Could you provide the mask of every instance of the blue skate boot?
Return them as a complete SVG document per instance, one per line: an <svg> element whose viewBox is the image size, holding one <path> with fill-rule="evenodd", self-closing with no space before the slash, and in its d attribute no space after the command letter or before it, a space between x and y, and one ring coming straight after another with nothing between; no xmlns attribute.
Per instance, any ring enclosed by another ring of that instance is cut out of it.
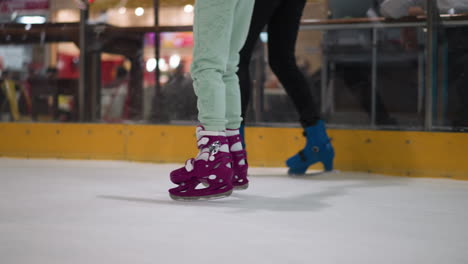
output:
<svg viewBox="0 0 468 264"><path fill-rule="evenodd" d="M243 124L242 123L239 129L239 131L241 138L242 146L244 150L246 149L245 140L245 125Z"/></svg>
<svg viewBox="0 0 468 264"><path fill-rule="evenodd" d="M289 168L288 174L305 174L309 166L319 162L323 163L325 171L329 171L333 170L334 150L329 137L326 132L325 125L323 121L319 120L316 125L305 128L304 136L305 136L307 141L304 149L294 156L288 159L286 163Z"/></svg>

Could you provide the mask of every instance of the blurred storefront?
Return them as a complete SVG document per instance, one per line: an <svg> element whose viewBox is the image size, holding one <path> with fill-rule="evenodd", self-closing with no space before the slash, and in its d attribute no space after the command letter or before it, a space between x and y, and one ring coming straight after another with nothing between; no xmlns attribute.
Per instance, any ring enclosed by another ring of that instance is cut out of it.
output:
<svg viewBox="0 0 468 264"><path fill-rule="evenodd" d="M2 79L14 81L18 91L20 120L64 121L170 123L193 123L196 119L195 96L193 92L189 71L192 58L193 37L191 31L195 1L183 0L95 0L83 5L83 0L1 0L0 5L0 19L2 34L0 41L0 68ZM379 1L362 0L345 5L337 1L311 0L306 3L296 49L298 64L307 77L315 102L331 125L337 126L419 130L428 129L426 109L431 104L431 129L450 130L453 122L460 117L459 106L463 104L452 85L456 80L449 80L443 53L451 51L440 47L440 66L435 80L439 85L432 94L434 98L428 103L426 90L428 55L426 22L420 18L397 23L379 18ZM268 33L262 33L251 66L254 87L253 98L247 120L248 124L275 126L276 124L297 126L297 114L279 81L269 68L267 55ZM403 32L413 32L417 48L406 49L401 37ZM13 121L13 116L9 111L8 101L4 95L0 110L3 121ZM463 27L463 19L447 17L453 27ZM87 34L83 43L82 26L83 17ZM86 46L85 54L81 54L80 44ZM89 6L86 12L79 8Z"/></svg>

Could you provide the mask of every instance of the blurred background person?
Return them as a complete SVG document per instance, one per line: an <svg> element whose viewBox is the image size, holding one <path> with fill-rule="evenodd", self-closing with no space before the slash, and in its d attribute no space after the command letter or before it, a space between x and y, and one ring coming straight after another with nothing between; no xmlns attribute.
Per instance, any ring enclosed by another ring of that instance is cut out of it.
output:
<svg viewBox="0 0 468 264"><path fill-rule="evenodd" d="M321 76L320 72L324 67L328 67L327 71L331 74L337 93L337 104L343 105L343 101L351 99L343 95L345 92L344 88L352 94L359 106L370 119L372 116L372 63L370 57L372 46L372 29L340 29L326 32L324 41L327 48L332 50L329 55L331 61L326 65L322 65L322 69L318 72L316 76ZM357 0L346 2L339 0L330 0L329 3L330 12L329 19L348 19L379 16L378 11L381 0ZM382 93L385 88L383 84L391 82L390 78L385 75L380 74L377 78L379 81L378 88L376 92L376 124L381 125L397 125L396 121L390 114L383 98ZM379 49L379 58L377 67L383 71L391 71L395 74L385 57L391 56L381 49ZM384 41L384 35L392 34L391 29L380 30L380 41Z"/></svg>
<svg viewBox="0 0 468 264"><path fill-rule="evenodd" d="M127 69L122 66L118 66L116 70L116 74L115 79L110 84L106 85L102 91L101 104L102 109L101 110L103 120L110 122L121 122L125 117L125 111L128 106L126 103L128 100L128 94L129 78Z"/></svg>

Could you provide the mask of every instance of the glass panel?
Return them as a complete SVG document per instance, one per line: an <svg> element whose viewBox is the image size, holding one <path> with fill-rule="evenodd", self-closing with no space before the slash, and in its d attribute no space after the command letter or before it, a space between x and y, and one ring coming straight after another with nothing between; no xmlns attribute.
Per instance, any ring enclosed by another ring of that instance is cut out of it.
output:
<svg viewBox="0 0 468 264"><path fill-rule="evenodd" d="M76 101L78 89L79 67L79 50L76 45L77 39L78 26L75 22L79 21L79 11L74 1L40 0L3 0L0 4L0 21L3 35L0 39L0 70L1 74L0 105L0 120L5 121L77 121Z"/></svg>
<svg viewBox="0 0 468 264"><path fill-rule="evenodd" d="M101 81L102 85L101 96L101 118L103 122L126 122L131 121L135 122L170 123L183 123L195 120L197 112L195 96L189 72L192 59L193 37L192 32L168 32L160 34L161 42L161 55L159 61L156 61L155 50L155 33L148 33L143 36L144 42L141 51L135 51L130 54L142 54L142 56L124 56L113 54L104 54L101 58ZM161 87L159 91L156 87L157 67L159 67L160 75L159 80Z"/></svg>
<svg viewBox="0 0 468 264"><path fill-rule="evenodd" d="M441 129L443 130L452 129L456 131L468 131L468 91L467 87L468 81L468 27L465 25L456 25L454 26L440 27L441 35L439 42L439 63L438 74L439 80L436 95L438 96L434 99L435 105L434 124L436 129Z"/></svg>
<svg viewBox="0 0 468 264"><path fill-rule="evenodd" d="M371 77L372 61L372 29L345 29L328 31L324 36L323 43L323 58L321 71L326 70L326 82L327 88L325 98L325 116L331 124L352 125L366 126L370 124L371 111L372 75Z"/></svg>
<svg viewBox="0 0 468 264"><path fill-rule="evenodd" d="M325 12L326 3L319 1L310 1L304 10L303 19L330 17L337 20L306 23L299 33L295 53L298 65L308 81L308 87L312 94L310 104L321 110L323 118L327 119L328 123L337 126L370 127L413 129L422 129L424 124L425 34L422 27L399 27L394 24L379 24L368 19L380 19L380 9L377 1L362 1L349 4L340 4L336 1L329 1L329 11ZM299 117L291 99L285 93L282 85L269 67L264 71L260 65L265 65L264 61L268 61L268 34L262 33L263 43L258 46L252 66L253 78L256 84L251 108L247 119L249 123L262 122L296 123ZM300 88L290 87L293 92ZM329 30L320 31L321 27ZM259 102L256 98L263 98Z"/></svg>
<svg viewBox="0 0 468 264"><path fill-rule="evenodd" d="M74 43L61 43L60 45L56 44L0 45L0 65L2 88L0 95L0 109L3 121L76 121L76 106L79 72L79 52Z"/></svg>
<svg viewBox="0 0 468 264"><path fill-rule="evenodd" d="M71 120L69 115L73 110L73 104L72 100L77 90L79 71L78 63L79 53L73 43L59 45L54 44L32 45L4 45L0 46L0 66L2 73L2 88L3 100L0 100L0 110L3 114L2 120L6 121L49 120ZM20 112L21 118L18 118L14 108L18 108ZM67 118L62 117L62 112L66 112Z"/></svg>
<svg viewBox="0 0 468 264"><path fill-rule="evenodd" d="M377 57L377 90L375 106L376 106L376 125L387 126L414 129L422 129L424 124L424 114L425 64L425 35L421 28L408 27L404 28L388 28L377 31L378 42Z"/></svg>
<svg viewBox="0 0 468 264"><path fill-rule="evenodd" d="M154 74L148 73L145 69L145 62L148 55L148 39L151 39L151 43L154 43L153 38L154 34L148 34L132 32L122 32L116 35L110 35L108 40L102 42L108 44L102 48L99 56L96 58L100 64L100 74L90 76L90 82L94 84L97 83L98 95L97 101L99 105L96 121L118 123L129 121L134 121L139 122L146 117L144 107L144 103L146 98L147 88L154 84L155 79ZM117 47L113 45L114 41L120 43ZM154 48L153 53L152 57L154 58Z"/></svg>
<svg viewBox="0 0 468 264"><path fill-rule="evenodd" d="M362 0L347 4L337 0L311 0L306 3L302 17L304 21L297 38L295 54L299 69L307 80L306 89L313 95L308 105L314 106L330 124L335 126L398 129L423 129L425 118L426 75L427 35L424 21L417 24L410 18L405 25L381 23L380 4L384 1ZM88 75L86 111L92 113L91 120L98 122L143 122L179 124L195 121L197 113L195 97L189 71L192 59L193 37L191 32L164 32L159 35L161 44L160 60L156 62L155 34L142 26L154 26L154 0L135 1L107 0L92 2L90 10L87 62ZM75 0L3 0L0 12L0 21L3 30L0 39L0 64L2 86L0 98L1 120L41 120L70 122L77 121L79 64L79 23L80 13ZM468 121L465 72L467 48L465 38L468 34L466 23L458 18L445 27L439 26L440 31L435 78L437 86L433 93L433 128L444 130L463 130ZM298 126L300 117L284 86L269 66L268 55L269 36L265 31L260 37L251 61L252 95L246 120L249 124ZM184 26L193 24L193 0L161 1L160 21L163 26ZM400 10L403 15L425 14L423 9L413 7L408 12ZM457 13L461 11L441 7L442 13Z"/></svg>
<svg viewBox="0 0 468 264"><path fill-rule="evenodd" d="M160 80L162 88L160 94L160 98L153 98L152 105L153 112L158 118L157 122L161 122L175 124L180 124L194 122L197 118L197 114L196 99L190 74L190 66L192 62L193 36L192 32L184 32L170 33L161 33L161 44L162 42L161 57L159 63L159 68L161 72L161 76Z"/></svg>

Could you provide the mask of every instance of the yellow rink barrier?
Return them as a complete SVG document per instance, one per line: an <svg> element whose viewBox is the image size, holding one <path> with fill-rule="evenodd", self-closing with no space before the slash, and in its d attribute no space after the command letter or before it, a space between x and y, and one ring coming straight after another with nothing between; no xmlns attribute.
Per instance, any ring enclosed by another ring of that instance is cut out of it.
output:
<svg viewBox="0 0 468 264"><path fill-rule="evenodd" d="M195 142L195 129L191 126L102 124L24 123L0 123L0 157L78 159L121 160L167 163L182 163L196 153ZM330 129L329 133L332 138L336 153L335 168L344 171L358 171L393 175L419 177L438 177L468 180L468 133L454 133L352 130ZM305 141L299 128L281 128L249 127L246 131L246 139L249 161L252 166L285 167L284 161L303 147Z"/></svg>

